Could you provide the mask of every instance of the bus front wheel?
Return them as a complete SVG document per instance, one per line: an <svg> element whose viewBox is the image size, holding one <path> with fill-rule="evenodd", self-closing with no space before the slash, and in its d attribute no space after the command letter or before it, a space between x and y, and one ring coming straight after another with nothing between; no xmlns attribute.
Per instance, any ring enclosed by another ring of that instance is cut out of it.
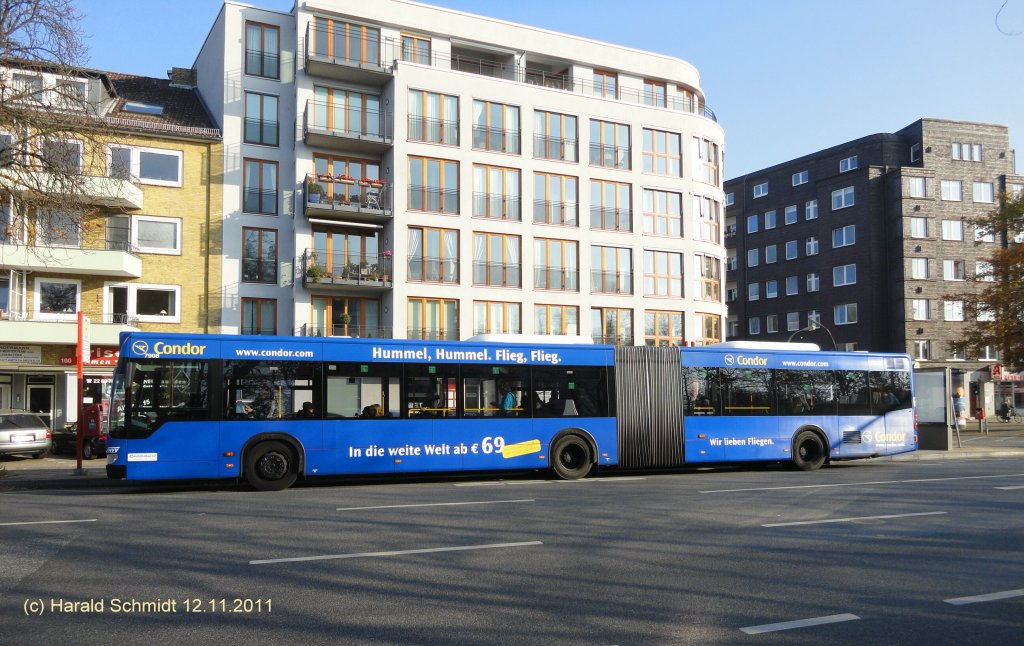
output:
<svg viewBox="0 0 1024 646"><path fill-rule="evenodd" d="M826 452L824 444L820 436L811 431L803 431L797 435L794 444L793 460L795 465L799 470L806 471L816 470L824 464L826 457Z"/></svg>
<svg viewBox="0 0 1024 646"><path fill-rule="evenodd" d="M581 437L577 435L565 435L557 440L551 447L550 457L552 469L557 477L564 480L574 480L582 478L588 474L593 465L590 448L587 442Z"/></svg>
<svg viewBox="0 0 1024 646"><path fill-rule="evenodd" d="M266 491L277 491L285 489L292 485L297 479L297 461L294 451L287 444L277 441L269 441L258 444L249 451L246 458L244 472L246 480L257 490Z"/></svg>

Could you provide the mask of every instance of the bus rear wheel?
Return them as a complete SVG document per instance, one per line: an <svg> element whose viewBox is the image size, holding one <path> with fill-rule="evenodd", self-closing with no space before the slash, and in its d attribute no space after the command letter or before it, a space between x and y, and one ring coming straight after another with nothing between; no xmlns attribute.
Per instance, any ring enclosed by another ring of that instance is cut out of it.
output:
<svg viewBox="0 0 1024 646"><path fill-rule="evenodd" d="M825 446L820 436L811 431L804 431L798 434L794 442L793 458L795 466L801 471L810 471L818 469L824 464L826 457Z"/></svg>
<svg viewBox="0 0 1024 646"><path fill-rule="evenodd" d="M285 489L292 485L297 479L297 460L294 452L291 447L280 441L267 441L256 445L247 454L244 469L245 478L255 489L263 491L277 491Z"/></svg>
<svg viewBox="0 0 1024 646"><path fill-rule="evenodd" d="M552 445L550 455L552 469L557 477L564 480L574 480L582 478L588 474L593 465L593 461L588 443L581 437L577 435L567 435L560 438Z"/></svg>

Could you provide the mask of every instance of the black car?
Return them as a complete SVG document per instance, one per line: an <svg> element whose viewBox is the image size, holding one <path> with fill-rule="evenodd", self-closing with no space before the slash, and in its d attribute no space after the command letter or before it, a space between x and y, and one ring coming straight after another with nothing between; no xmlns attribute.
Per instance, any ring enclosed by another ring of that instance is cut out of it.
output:
<svg viewBox="0 0 1024 646"><path fill-rule="evenodd" d="M77 431L77 422L66 425L64 429L53 432L52 447L51 451L55 454L76 454ZM106 438L105 434L98 435L86 436L83 440L83 459L88 460L105 456Z"/></svg>

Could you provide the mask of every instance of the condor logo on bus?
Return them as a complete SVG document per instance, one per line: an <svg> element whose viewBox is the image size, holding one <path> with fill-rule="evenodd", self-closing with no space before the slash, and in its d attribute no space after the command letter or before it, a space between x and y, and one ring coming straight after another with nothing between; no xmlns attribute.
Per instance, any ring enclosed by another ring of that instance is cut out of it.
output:
<svg viewBox="0 0 1024 646"><path fill-rule="evenodd" d="M153 346L151 355L148 342L142 341L137 341L132 344L132 351L138 354L146 356L175 355L200 356L204 355L207 347L206 345L196 345L189 342L181 344L171 344L157 341Z"/></svg>
<svg viewBox="0 0 1024 646"><path fill-rule="evenodd" d="M750 366L763 367L768 365L768 359L764 357L727 354L723 357L726 365Z"/></svg>

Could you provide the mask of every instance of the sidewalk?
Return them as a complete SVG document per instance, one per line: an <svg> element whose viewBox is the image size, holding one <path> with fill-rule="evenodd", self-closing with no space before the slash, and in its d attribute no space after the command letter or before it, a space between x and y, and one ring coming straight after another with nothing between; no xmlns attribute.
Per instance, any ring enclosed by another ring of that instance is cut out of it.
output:
<svg viewBox="0 0 1024 646"><path fill-rule="evenodd" d="M106 477L105 460L100 459L82 462L85 475L75 475L76 461L73 456L49 456L39 459L5 456L0 457L0 491L18 489L97 489L139 486L138 482L111 480ZM879 459L897 461L904 461L1024 457L1024 424L989 423L989 433L979 433L977 422L969 422L966 429L960 431L960 447L954 432L951 450L922 450Z"/></svg>

